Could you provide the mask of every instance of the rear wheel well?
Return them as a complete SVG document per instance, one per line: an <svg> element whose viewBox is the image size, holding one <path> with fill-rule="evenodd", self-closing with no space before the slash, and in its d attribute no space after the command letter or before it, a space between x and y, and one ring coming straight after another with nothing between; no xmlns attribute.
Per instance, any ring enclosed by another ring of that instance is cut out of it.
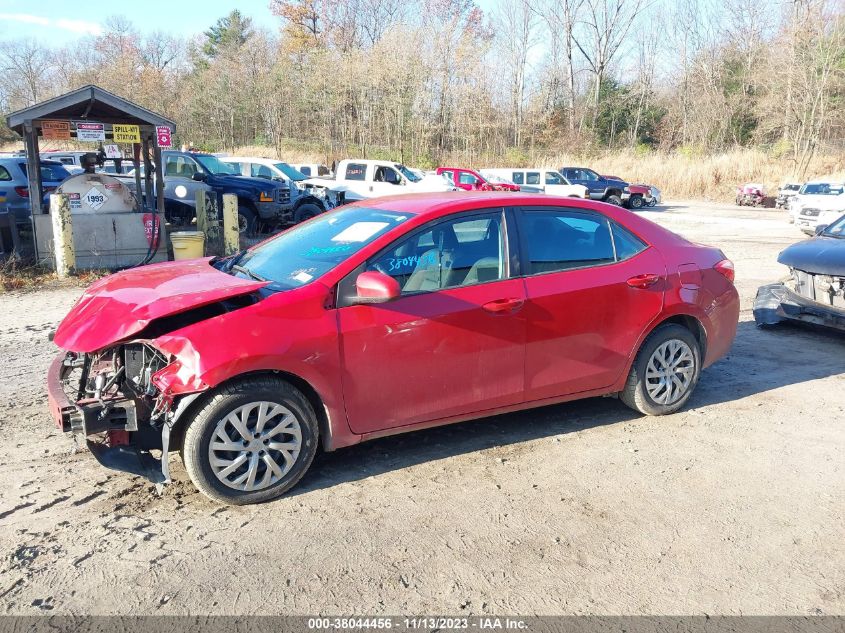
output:
<svg viewBox="0 0 845 633"><path fill-rule="evenodd" d="M605 199L611 196L620 196L621 198L622 191L618 189L612 188L611 188L606 191L605 195Z"/></svg>
<svg viewBox="0 0 845 633"><path fill-rule="evenodd" d="M706 335L706 331L700 321L695 317L688 315L674 315L658 323L652 330L653 331L662 325L672 323L680 325L684 327L692 333L699 345L702 363L705 357L707 341Z"/></svg>
<svg viewBox="0 0 845 633"><path fill-rule="evenodd" d="M310 403L317 417L320 434L320 442L324 449L329 448L331 437L328 417L322 400L316 390L306 381L300 377L284 371L261 370L240 374L231 378L208 390L190 404L182 414L179 419L176 426L172 431L171 450L181 449L183 442L184 434L189 422L211 397L219 390L234 382L256 377L267 376L279 378L288 382L301 392Z"/></svg>

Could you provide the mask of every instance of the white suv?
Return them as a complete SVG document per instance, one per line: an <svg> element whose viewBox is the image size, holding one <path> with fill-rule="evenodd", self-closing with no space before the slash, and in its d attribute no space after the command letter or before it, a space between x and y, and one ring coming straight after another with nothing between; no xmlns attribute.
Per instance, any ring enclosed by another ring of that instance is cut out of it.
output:
<svg viewBox="0 0 845 633"><path fill-rule="evenodd" d="M810 235L814 234L817 224L828 224L845 213L845 182L836 180L814 180L804 184L797 195L791 201L789 210L795 221L796 226L805 233Z"/></svg>

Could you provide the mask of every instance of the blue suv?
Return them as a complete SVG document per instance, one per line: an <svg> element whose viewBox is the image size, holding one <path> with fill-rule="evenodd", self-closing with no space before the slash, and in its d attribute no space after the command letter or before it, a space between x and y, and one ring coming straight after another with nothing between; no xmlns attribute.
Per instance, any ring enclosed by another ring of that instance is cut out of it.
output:
<svg viewBox="0 0 845 633"><path fill-rule="evenodd" d="M25 156L0 157L0 212L7 212L13 214L17 224L30 224L30 209L27 168L27 161ZM40 161L43 192L46 198L60 183L71 175L63 165L56 161Z"/></svg>

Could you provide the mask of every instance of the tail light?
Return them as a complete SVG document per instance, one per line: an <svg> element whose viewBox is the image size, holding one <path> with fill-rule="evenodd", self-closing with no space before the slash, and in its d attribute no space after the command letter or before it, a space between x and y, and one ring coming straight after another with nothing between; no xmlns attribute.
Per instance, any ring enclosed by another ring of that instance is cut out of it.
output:
<svg viewBox="0 0 845 633"><path fill-rule="evenodd" d="M14 188L15 192L21 197L24 198L28 198L29 196L29 192L28 187L23 186L19 186Z"/></svg>
<svg viewBox="0 0 845 633"><path fill-rule="evenodd" d="M729 282L733 283L735 278L735 270L734 265L732 261L728 259L724 259L714 265L714 269L725 277Z"/></svg>

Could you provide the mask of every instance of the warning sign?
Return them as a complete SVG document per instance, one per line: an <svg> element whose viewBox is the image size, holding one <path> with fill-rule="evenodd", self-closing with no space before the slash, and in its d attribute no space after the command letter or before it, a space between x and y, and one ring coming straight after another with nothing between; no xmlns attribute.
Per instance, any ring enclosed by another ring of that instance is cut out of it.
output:
<svg viewBox="0 0 845 633"><path fill-rule="evenodd" d="M45 120L41 122L42 136L45 140L70 140L70 123L66 121Z"/></svg>
<svg viewBox="0 0 845 633"><path fill-rule="evenodd" d="M103 123L83 122L76 122L76 132L77 140L88 142L101 142L105 140L105 127Z"/></svg>
<svg viewBox="0 0 845 633"><path fill-rule="evenodd" d="M122 154L120 150L116 144L104 144L103 148L106 158L114 159L117 158L122 158Z"/></svg>
<svg viewBox="0 0 845 633"><path fill-rule="evenodd" d="M172 132L168 126L156 126L156 132L157 146L161 148L172 148Z"/></svg>
<svg viewBox="0 0 845 633"><path fill-rule="evenodd" d="M104 205L108 198L105 194L93 186L83 197L84 202L95 211Z"/></svg>
<svg viewBox="0 0 845 633"><path fill-rule="evenodd" d="M71 210L77 210L81 209L81 198L79 192L72 192L68 194L70 206Z"/></svg>
<svg viewBox="0 0 845 633"><path fill-rule="evenodd" d="M135 125L113 124L113 139L115 143L141 143L139 126Z"/></svg>

